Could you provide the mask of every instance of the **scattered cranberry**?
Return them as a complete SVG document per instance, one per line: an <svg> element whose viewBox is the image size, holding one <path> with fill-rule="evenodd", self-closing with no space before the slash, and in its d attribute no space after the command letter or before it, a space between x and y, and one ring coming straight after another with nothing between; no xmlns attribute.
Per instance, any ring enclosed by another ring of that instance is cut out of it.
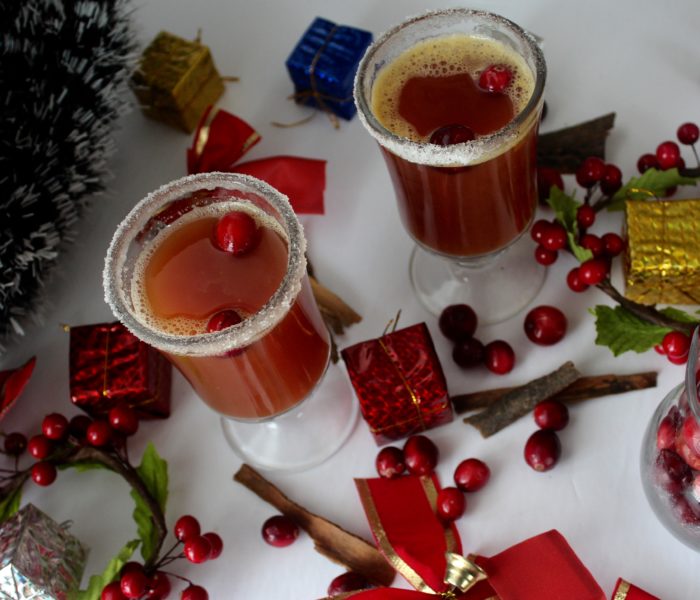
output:
<svg viewBox="0 0 700 600"><path fill-rule="evenodd" d="M123 574L120 581L121 592L126 598L137 599L141 597L146 591L148 583L148 579L144 572L133 571Z"/></svg>
<svg viewBox="0 0 700 600"><path fill-rule="evenodd" d="M533 413L535 422L540 429L550 429L556 431L564 429L567 425L569 421L569 412L567 406L558 400L550 399L539 402L535 407Z"/></svg>
<svg viewBox="0 0 700 600"><path fill-rule="evenodd" d="M19 456L26 450L28 442L26 436L19 432L14 432L7 435L4 440L4 449L7 454L13 456Z"/></svg>
<svg viewBox="0 0 700 600"><path fill-rule="evenodd" d="M432 133L429 142L441 146L447 146L461 143L465 143L474 140L476 136L472 129L463 125L457 124L451 124L439 128Z"/></svg>
<svg viewBox="0 0 700 600"><path fill-rule="evenodd" d="M296 540L299 534L299 526L290 518L283 515L278 515L272 517L265 521L262 528L262 538L269 544L276 547L283 547L288 546Z"/></svg>
<svg viewBox="0 0 700 600"><path fill-rule="evenodd" d="M477 327L477 318L476 314L472 308L465 304L455 304L447 307L443 310L439 318L439 327L444 336L453 341L457 342L472 337Z"/></svg>
<svg viewBox="0 0 700 600"><path fill-rule="evenodd" d="M656 477L658 484L662 486L665 490L671 493L678 493L692 480L692 471L677 453L669 449L662 449L657 456L656 463Z"/></svg>
<svg viewBox="0 0 700 600"><path fill-rule="evenodd" d="M548 266L552 264L557 260L558 256L558 252L546 249L543 245L538 245L535 250L535 261L544 266Z"/></svg>
<svg viewBox="0 0 700 600"><path fill-rule="evenodd" d="M692 145L696 143L700 136L700 128L695 123L689 122L681 125L677 131L677 137L680 142L685 145Z"/></svg>
<svg viewBox="0 0 700 600"><path fill-rule="evenodd" d="M576 180L579 185L586 188L591 188L603 178L605 171L605 165L604 161L597 157L592 156L585 159L575 173Z"/></svg>
<svg viewBox="0 0 700 600"><path fill-rule="evenodd" d="M258 226L255 220L247 213L240 211L234 211L222 216L217 223L215 229L215 244L219 249L237 256L243 255L250 251L257 245L259 238Z"/></svg>
<svg viewBox="0 0 700 600"><path fill-rule="evenodd" d="M72 417L69 423L69 434L79 440L84 440L87 430L87 429L92 422L92 419L86 415L77 415Z"/></svg>
<svg viewBox="0 0 700 600"><path fill-rule="evenodd" d="M191 584L186 589L182 591L181 596L181 600L208 600L209 596L206 590L202 587L197 585Z"/></svg>
<svg viewBox="0 0 700 600"><path fill-rule="evenodd" d="M553 468L558 461L561 454L561 444L557 435L553 430L545 429L540 429L532 434L525 444L524 455L526 461L534 470L542 472Z"/></svg>
<svg viewBox="0 0 700 600"><path fill-rule="evenodd" d="M217 533L213 532L208 532L202 535L210 544L210 550L209 559L213 560L219 557L223 550L223 540Z"/></svg>
<svg viewBox="0 0 700 600"><path fill-rule="evenodd" d="M49 440L59 441L63 440L68 434L69 423L66 417L58 413L52 413L43 418L42 425L42 432Z"/></svg>
<svg viewBox="0 0 700 600"><path fill-rule="evenodd" d="M606 256L612 258L621 254L625 246L624 240L617 233L607 233L602 236L602 240L604 247L604 252Z"/></svg>
<svg viewBox="0 0 700 600"><path fill-rule="evenodd" d="M643 173L652 168L659 169L659 164L655 154L648 153L643 155L638 159L637 166L638 171L643 174Z"/></svg>
<svg viewBox="0 0 700 600"><path fill-rule="evenodd" d="M145 596L147 600L163 600L171 593L171 584L167 575L161 571L156 571L149 580L147 590Z"/></svg>
<svg viewBox="0 0 700 600"><path fill-rule="evenodd" d="M660 144L659 145L656 150L656 157L660 168L664 170L677 167L680 156L680 148L674 141L667 141Z"/></svg>
<svg viewBox="0 0 700 600"><path fill-rule="evenodd" d="M403 450L392 446L388 446L381 449L377 455L375 462L376 470L380 477L389 479L393 479L402 475L406 471L406 467Z"/></svg>
<svg viewBox="0 0 700 600"><path fill-rule="evenodd" d="M485 486L490 477L490 468L482 461L475 458L464 459L456 468L453 477L456 485L462 492L474 492L479 490Z"/></svg>
<svg viewBox="0 0 700 600"><path fill-rule="evenodd" d="M217 312L211 317L207 324L207 332L211 333L219 331L238 324L243 320L236 310L228 309Z"/></svg>
<svg viewBox="0 0 700 600"><path fill-rule="evenodd" d="M106 421L93 421L88 427L86 434L86 439L89 444L96 447L103 447L109 444L112 438L112 431L109 425Z"/></svg>
<svg viewBox="0 0 700 600"><path fill-rule="evenodd" d="M453 349L452 356L455 363L462 368L467 368L482 364L484 360L485 354L484 346L482 342L475 338L470 338L457 343Z"/></svg>
<svg viewBox="0 0 700 600"><path fill-rule="evenodd" d="M582 236L581 235L580 244L584 249L590 250L594 258L597 258L603 255L604 251L604 244L602 240L597 235L587 233Z"/></svg>
<svg viewBox="0 0 700 600"><path fill-rule="evenodd" d="M540 219L535 222L532 226L530 232L531 237L537 244L541 243L542 238L547 230L551 226L550 222L544 219Z"/></svg>
<svg viewBox="0 0 700 600"><path fill-rule="evenodd" d="M111 427L115 430L128 436L135 434L139 426L139 420L136 411L129 407L125 406L116 406L109 411L108 418Z"/></svg>
<svg viewBox="0 0 700 600"><path fill-rule="evenodd" d="M492 372L496 374L507 374L512 370L515 364L515 354L512 348L507 342L501 340L497 340L490 343L485 346L485 357L484 361L487 368Z"/></svg>
<svg viewBox="0 0 700 600"><path fill-rule="evenodd" d="M42 461L34 464L31 469L31 475L32 479L37 485L44 486L49 486L55 481L57 474L57 468L51 463Z"/></svg>
<svg viewBox="0 0 700 600"><path fill-rule="evenodd" d="M667 357L675 359L682 359L687 358L690 346L690 337L679 331L671 331L664 336L662 340L662 346Z"/></svg>
<svg viewBox="0 0 700 600"><path fill-rule="evenodd" d="M554 223L546 230L541 239L541 245L548 250L557 251L566 248L568 239L566 230L560 223Z"/></svg>
<svg viewBox="0 0 700 600"><path fill-rule="evenodd" d="M582 282L588 285L596 285L602 282L608 275L609 266L606 260L602 258L592 258L582 263L579 269L579 277Z"/></svg>
<svg viewBox="0 0 700 600"><path fill-rule="evenodd" d="M335 597L347 593L362 590L369 589L373 587L371 583L360 573L349 571L334 578L329 585L327 592L327 597Z"/></svg>
<svg viewBox="0 0 700 600"><path fill-rule="evenodd" d="M577 292L582 292L588 289L589 285L582 282L580 278L580 272L578 267L571 269L567 275L566 281L568 286L572 291Z"/></svg>
<svg viewBox="0 0 700 600"><path fill-rule="evenodd" d="M411 473L415 475L430 475L434 470L438 462L439 455L439 451L436 445L427 437L423 435L413 435L407 439L403 449L406 466Z"/></svg>
<svg viewBox="0 0 700 600"><path fill-rule="evenodd" d="M183 515L175 523L173 531L176 538L180 541L185 542L200 536L201 532L200 522L194 517L190 515Z"/></svg>
<svg viewBox="0 0 700 600"><path fill-rule="evenodd" d="M537 167L537 176L538 196L540 204L546 205L552 187L556 187L563 191L564 185L562 177L559 171L553 168L545 167Z"/></svg>
<svg viewBox="0 0 700 600"><path fill-rule="evenodd" d="M437 501L437 515L442 521L447 523L455 521L463 515L466 508L466 501L463 492L459 489L455 487L445 487L438 492Z"/></svg>
<svg viewBox="0 0 700 600"><path fill-rule="evenodd" d="M124 595L121 591L120 581L116 581L111 583L104 587L101 593L100 600L125 600L126 597Z"/></svg>
<svg viewBox="0 0 700 600"><path fill-rule="evenodd" d="M189 539L185 542L183 552L188 561L195 564L200 564L208 560L211 554L211 545L207 538L203 536L198 536Z"/></svg>
<svg viewBox="0 0 700 600"><path fill-rule="evenodd" d="M479 87L485 91L501 93L507 88L511 81L513 76L509 68L503 65L491 65L482 72L479 78Z"/></svg>
<svg viewBox="0 0 700 600"><path fill-rule="evenodd" d="M577 222L579 226L585 229L590 227L594 224L596 217L596 212L590 205L584 204L577 209L576 218Z"/></svg>
<svg viewBox="0 0 700 600"><path fill-rule="evenodd" d="M601 189L603 193L609 196L617 192L622 186L622 171L616 166L611 164L605 165L605 170L602 178L600 182Z"/></svg>
<svg viewBox="0 0 700 600"><path fill-rule="evenodd" d="M674 449L677 432L677 425L671 417L668 415L662 419L657 430L657 449Z"/></svg>
<svg viewBox="0 0 700 600"><path fill-rule="evenodd" d="M30 438L27 444L27 448L30 455L38 460L42 460L48 457L53 451L54 446L52 442L41 433Z"/></svg>
<svg viewBox="0 0 700 600"><path fill-rule="evenodd" d="M567 320L564 314L556 307L545 305L541 305L530 310L526 316L524 323L524 329L528 339L534 343L541 345L552 345L558 342L564 337L567 327Z"/></svg>

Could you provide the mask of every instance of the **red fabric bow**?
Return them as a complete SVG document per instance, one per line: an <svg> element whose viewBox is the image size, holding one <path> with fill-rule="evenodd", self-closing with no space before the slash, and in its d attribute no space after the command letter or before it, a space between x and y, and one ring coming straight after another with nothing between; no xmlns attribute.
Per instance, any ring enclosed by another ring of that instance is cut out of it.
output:
<svg viewBox="0 0 700 600"><path fill-rule="evenodd" d="M1 420L15 403L22 392L26 384L31 376L36 362L36 358L32 357L23 365L17 368L0 372L0 418Z"/></svg>

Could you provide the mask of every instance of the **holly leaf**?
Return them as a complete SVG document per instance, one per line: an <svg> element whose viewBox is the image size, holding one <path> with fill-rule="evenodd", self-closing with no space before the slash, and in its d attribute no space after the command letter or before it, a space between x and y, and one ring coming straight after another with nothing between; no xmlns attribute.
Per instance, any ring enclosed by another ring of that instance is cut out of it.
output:
<svg viewBox="0 0 700 600"><path fill-rule="evenodd" d="M66 470L72 468L79 472L83 472L92 470L103 469L109 469L106 465L102 463L97 461L92 461L87 460L83 461L79 461L59 464L57 467L60 470Z"/></svg>
<svg viewBox="0 0 700 600"><path fill-rule="evenodd" d="M612 352L616 356L628 351L640 353L644 352L661 342L665 334L672 329L652 324L640 318L621 306L611 307L603 305L599 305L589 310L596 318L596 344L608 347Z"/></svg>
<svg viewBox="0 0 700 600"><path fill-rule="evenodd" d="M550 188L550 194L547 200L548 204L553 208L556 218L566 229L569 246L576 259L580 262L584 262L594 257L592 252L579 245L577 240L578 236L578 224L576 218L577 211L580 205L573 197L568 195L555 185Z"/></svg>
<svg viewBox="0 0 700 600"><path fill-rule="evenodd" d="M651 168L646 171L639 177L633 177L621 188L613 196L611 202L608 206L608 210L615 211L624 209L624 201L628 199L637 200L647 200L651 199L655 196L658 198L663 197L667 189L675 186L686 185L695 185L698 179L680 175L677 168L662 170Z"/></svg>
<svg viewBox="0 0 700 600"><path fill-rule="evenodd" d="M574 234L570 232L567 232L569 246L572 252L578 261L582 263L593 258L593 254L591 250L586 249L579 245Z"/></svg>
<svg viewBox="0 0 700 600"><path fill-rule="evenodd" d="M136 470L148 491L164 513L167 501L168 491L168 481L167 462L160 457L152 443L149 443L144 452L141 463ZM135 503L133 518L137 525L137 530L142 543L141 552L144 561L149 561L155 554L158 535L154 523L151 511L145 501L136 491L132 490L131 495Z"/></svg>
<svg viewBox="0 0 700 600"><path fill-rule="evenodd" d="M105 569L102 574L91 576L87 588L79 591L75 594L71 596L71 600L100 600L101 595L103 588L111 582L120 571L124 564L129 560L140 543L140 540L132 540L127 543L114 558L112 558Z"/></svg>
<svg viewBox="0 0 700 600"><path fill-rule="evenodd" d="M661 308L659 312L677 321L684 323L688 323L692 324L696 323L700 323L700 319L696 316L691 315L684 311L677 309L673 307L669 307L662 309Z"/></svg>
<svg viewBox="0 0 700 600"><path fill-rule="evenodd" d="M7 495L0 500L0 524L12 516L19 510L22 496L22 486L18 486Z"/></svg>

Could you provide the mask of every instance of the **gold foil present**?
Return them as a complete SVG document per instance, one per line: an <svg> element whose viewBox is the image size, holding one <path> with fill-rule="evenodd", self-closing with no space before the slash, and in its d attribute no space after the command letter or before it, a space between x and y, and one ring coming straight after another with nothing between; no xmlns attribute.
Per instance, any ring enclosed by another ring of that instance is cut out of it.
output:
<svg viewBox="0 0 700 600"><path fill-rule="evenodd" d="M217 71L209 49L198 41L189 41L166 32L160 32L142 54L137 68L132 77L131 84L144 112L148 116L184 130L189 133L194 130L206 108L216 102L223 93L224 85L221 77Z"/></svg>
<svg viewBox="0 0 700 600"><path fill-rule="evenodd" d="M700 304L700 199L672 200L627 201L625 206L626 216L627 245L625 264L626 298L645 304Z"/></svg>

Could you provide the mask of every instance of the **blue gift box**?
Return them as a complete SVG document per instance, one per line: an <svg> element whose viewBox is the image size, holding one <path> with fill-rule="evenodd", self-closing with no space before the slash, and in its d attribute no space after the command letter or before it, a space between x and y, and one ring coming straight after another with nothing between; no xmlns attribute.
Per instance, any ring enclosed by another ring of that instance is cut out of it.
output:
<svg viewBox="0 0 700 600"><path fill-rule="evenodd" d="M298 103L320 108L319 101L339 117L349 120L355 115L356 111L352 95L353 82L358 65L365 51L374 38L370 32L347 26L339 26L323 18L317 17L304 34L286 61L286 65L295 86L295 97Z"/></svg>

